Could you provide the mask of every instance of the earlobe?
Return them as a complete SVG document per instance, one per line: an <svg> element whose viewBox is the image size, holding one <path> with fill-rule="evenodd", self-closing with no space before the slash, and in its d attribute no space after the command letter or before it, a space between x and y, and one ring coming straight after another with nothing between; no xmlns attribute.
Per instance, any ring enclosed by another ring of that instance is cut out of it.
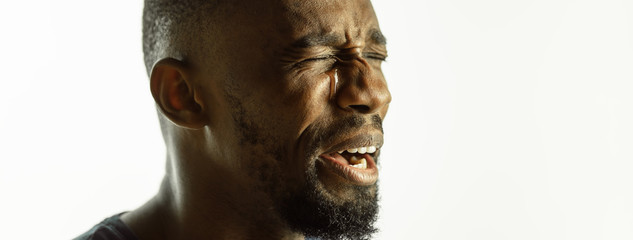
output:
<svg viewBox="0 0 633 240"><path fill-rule="evenodd" d="M171 58L167 58L157 61L154 65L150 77L150 86L152 95L161 112L172 122L179 126L192 129L199 129L203 127L207 124L203 105L200 101L197 92L198 91L194 86L192 81L189 77L189 70L184 62Z"/></svg>

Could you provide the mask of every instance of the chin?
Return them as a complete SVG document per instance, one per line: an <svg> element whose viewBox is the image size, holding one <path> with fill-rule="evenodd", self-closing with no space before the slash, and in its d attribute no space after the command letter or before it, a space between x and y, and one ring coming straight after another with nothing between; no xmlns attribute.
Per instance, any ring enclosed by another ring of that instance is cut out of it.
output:
<svg viewBox="0 0 633 240"><path fill-rule="evenodd" d="M278 207L282 216L293 230L309 237L317 237L323 239L369 239L377 230L374 226L378 212L378 187L377 183L361 186L342 182L332 183L336 178L323 182L315 165L309 164L313 166L306 171L306 185L297 192L287 195Z"/></svg>
<svg viewBox="0 0 633 240"><path fill-rule="evenodd" d="M319 195L337 205L342 205L348 203L357 203L363 199L373 199L377 198L377 182L375 181L369 184L359 184L355 182L351 182L335 173L328 170L328 168L319 168L317 165L316 178L314 174L309 174L310 178L308 182L312 185L313 191L318 193Z"/></svg>

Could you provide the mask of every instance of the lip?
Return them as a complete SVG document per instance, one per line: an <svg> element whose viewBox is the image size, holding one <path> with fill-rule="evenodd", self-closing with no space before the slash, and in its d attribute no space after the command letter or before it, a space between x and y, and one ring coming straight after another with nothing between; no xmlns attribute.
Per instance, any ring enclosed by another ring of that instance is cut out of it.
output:
<svg viewBox="0 0 633 240"><path fill-rule="evenodd" d="M359 185L372 185L377 181L378 177L378 170L375 163L374 159L368 154L360 155L367 160L367 168L363 169L352 167L340 154L336 153L328 153L320 155L320 158L324 160L324 165L331 171L343 178L354 184Z"/></svg>
<svg viewBox="0 0 633 240"><path fill-rule="evenodd" d="M382 135L363 135L342 142L335 145L324 153L319 156L325 169L341 177L351 183L355 185L367 186L376 183L379 176L375 158L368 154L362 154L361 157L365 158L367 162L367 168L363 169L352 167L344 157L337 152L345 149L356 148L364 146L374 146L381 147L383 142ZM378 156L380 149L373 155Z"/></svg>

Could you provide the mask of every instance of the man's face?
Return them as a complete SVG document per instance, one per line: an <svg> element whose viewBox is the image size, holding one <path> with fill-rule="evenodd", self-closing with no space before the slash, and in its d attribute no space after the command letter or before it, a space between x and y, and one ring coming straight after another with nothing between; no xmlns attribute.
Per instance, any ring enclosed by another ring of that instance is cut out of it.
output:
<svg viewBox="0 0 633 240"><path fill-rule="evenodd" d="M214 51L201 60L198 77L204 90L203 101L209 110L209 134L214 137L214 157L226 160L221 167L232 173L234 185L245 185L262 192L291 227L309 234L344 235L357 238L364 232L372 232L377 208L377 157L383 142L382 124L391 98L380 66L386 55L386 47L370 2L365 0L345 1L254 1L240 9L246 13L230 13L221 35L213 37Z"/></svg>

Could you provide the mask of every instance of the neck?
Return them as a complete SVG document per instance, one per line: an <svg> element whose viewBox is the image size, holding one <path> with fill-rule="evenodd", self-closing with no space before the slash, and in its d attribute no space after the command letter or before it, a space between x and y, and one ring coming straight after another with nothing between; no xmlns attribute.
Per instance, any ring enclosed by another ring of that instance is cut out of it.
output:
<svg viewBox="0 0 633 240"><path fill-rule="evenodd" d="M159 193L144 205L134 211L124 214L121 218L141 240L166 239L303 239L302 235L290 231L278 216L268 198L258 191L240 183L238 179L219 168L203 168L187 169L184 159L173 160L168 158L167 173L161 185ZM200 178L201 173L206 177ZM196 181L203 178L205 181ZM181 174L187 171L187 175Z"/></svg>

